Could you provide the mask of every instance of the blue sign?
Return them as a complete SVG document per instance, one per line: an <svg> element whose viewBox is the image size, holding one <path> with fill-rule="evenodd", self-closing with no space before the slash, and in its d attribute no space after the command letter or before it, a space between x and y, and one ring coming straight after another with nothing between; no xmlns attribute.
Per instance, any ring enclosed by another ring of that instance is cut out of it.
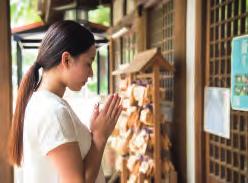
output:
<svg viewBox="0 0 248 183"><path fill-rule="evenodd" d="M248 35L243 36L237 37L232 40L232 46L231 65L231 105L234 110L237 110L248 111Z"/></svg>

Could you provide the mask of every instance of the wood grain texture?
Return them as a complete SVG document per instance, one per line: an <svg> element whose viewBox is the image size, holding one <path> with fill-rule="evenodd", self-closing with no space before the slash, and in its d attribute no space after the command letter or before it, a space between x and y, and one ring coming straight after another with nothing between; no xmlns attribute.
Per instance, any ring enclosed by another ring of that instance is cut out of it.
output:
<svg viewBox="0 0 248 183"><path fill-rule="evenodd" d="M195 43L196 47L195 56L195 107L195 161L195 181L198 183L205 183L205 178L206 174L205 169L205 134L203 130L203 108L204 100L203 102L204 94L204 87L205 69L204 71L205 65L205 36L206 32L204 28L205 22L202 20L205 20L205 10L206 2L202 1L196 1L196 21L195 26L196 24L195 30L196 33L195 38L196 36Z"/></svg>
<svg viewBox="0 0 248 183"><path fill-rule="evenodd" d="M11 75L11 59L10 52L11 54L10 41L10 21L9 0L0 0L0 25L1 29L0 40L0 93L0 182L7 183L13 183L13 174L11 166L7 162L7 154L6 149L8 133L11 121L12 107L12 97L11 92L12 94Z"/></svg>
<svg viewBox="0 0 248 183"><path fill-rule="evenodd" d="M174 66L176 70L175 74L174 83L175 83L174 90L174 102L175 106L174 115L174 120L172 126L172 131L173 135L172 144L174 144L172 150L173 162L175 162L176 171L178 172L178 182L183 183L187 182L187 178L186 153L187 155L186 148L186 4L187 6L186 0L174 0L174 4L175 20L174 24L175 24L174 30L175 40L175 49L174 56L175 54Z"/></svg>

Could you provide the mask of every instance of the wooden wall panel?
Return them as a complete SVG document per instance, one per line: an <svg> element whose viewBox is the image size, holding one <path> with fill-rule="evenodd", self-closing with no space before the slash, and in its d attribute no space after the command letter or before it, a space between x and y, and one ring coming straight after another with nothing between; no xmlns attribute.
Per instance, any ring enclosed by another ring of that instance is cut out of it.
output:
<svg viewBox="0 0 248 183"><path fill-rule="evenodd" d="M230 76L231 74L231 42L234 37L240 36L248 34L248 0L240 0L218 1L211 0L213 1L207 1L207 18L206 16L207 27L206 32L206 65L205 69L206 75L205 82L205 86L230 88L231 82ZM206 152L206 182L244 183L248 183L248 112L235 110L231 110L230 119L230 140L213 134L206 133L206 146L205 144Z"/></svg>
<svg viewBox="0 0 248 183"><path fill-rule="evenodd" d="M7 156L6 147L9 128L10 126L12 110L12 97L11 92L12 94L11 73L11 59L10 52L11 54L10 39L10 19L9 0L1 0L0 3L0 32L1 30L0 39L0 95L0 183L13 183L13 175L12 168L8 165L7 160Z"/></svg>

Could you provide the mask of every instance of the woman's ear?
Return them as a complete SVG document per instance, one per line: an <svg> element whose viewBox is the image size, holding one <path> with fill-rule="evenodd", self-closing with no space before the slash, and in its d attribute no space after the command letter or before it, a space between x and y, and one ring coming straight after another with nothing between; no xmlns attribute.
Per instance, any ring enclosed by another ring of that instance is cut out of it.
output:
<svg viewBox="0 0 248 183"><path fill-rule="evenodd" d="M63 52L61 58L61 63L64 68L69 68L71 58L70 53L66 51L67 52Z"/></svg>

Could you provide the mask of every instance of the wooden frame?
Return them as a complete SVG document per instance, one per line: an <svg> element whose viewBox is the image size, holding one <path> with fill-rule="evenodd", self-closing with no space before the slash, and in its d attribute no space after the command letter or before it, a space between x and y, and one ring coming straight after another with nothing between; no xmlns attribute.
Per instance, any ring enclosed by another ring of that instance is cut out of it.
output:
<svg viewBox="0 0 248 183"><path fill-rule="evenodd" d="M162 179L161 155L161 125L160 102L160 91L159 93L160 85L160 71L175 72L174 67L170 63L165 60L161 54L159 49L155 48L156 49L151 49L140 53L135 56L133 61L131 62L129 66L123 69L116 70L111 73L114 75L119 75L123 74L130 75L130 78L147 78L147 77L152 79L153 87L152 91L153 105L153 117L155 133L154 155L155 167L155 183L161 183ZM123 170L121 174L121 182L126 183L128 176L128 172L125 158L122 163L123 167L122 168ZM171 182L169 183L177 183L177 176L174 172L171 174L169 174ZM139 174L138 181L139 183L143 183L145 177L141 174Z"/></svg>
<svg viewBox="0 0 248 183"><path fill-rule="evenodd" d="M0 182L11 183L13 182L13 170L7 161L7 154L6 150L7 144L8 134L11 122L12 110L12 92L11 67L11 63L10 30L10 13L9 0L0 0L0 25L1 29L0 40L1 44L0 45L0 59L1 57L0 66L0 92L1 90L0 98L0 109L1 107L0 114L0 153Z"/></svg>
<svg viewBox="0 0 248 183"><path fill-rule="evenodd" d="M228 1L207 1L207 13L206 48L206 54L205 59L206 65L205 69L206 73L205 80L205 86L223 87L230 88L231 56L231 40L235 37L248 33L246 20L248 16L246 6L246 1L239 1L232 0ZM231 110L230 121L230 139L226 139L213 134L205 133L206 139L205 143L206 151L206 182L229 182L242 183L248 181L248 148L247 129L248 123L247 112L243 112L235 110Z"/></svg>

